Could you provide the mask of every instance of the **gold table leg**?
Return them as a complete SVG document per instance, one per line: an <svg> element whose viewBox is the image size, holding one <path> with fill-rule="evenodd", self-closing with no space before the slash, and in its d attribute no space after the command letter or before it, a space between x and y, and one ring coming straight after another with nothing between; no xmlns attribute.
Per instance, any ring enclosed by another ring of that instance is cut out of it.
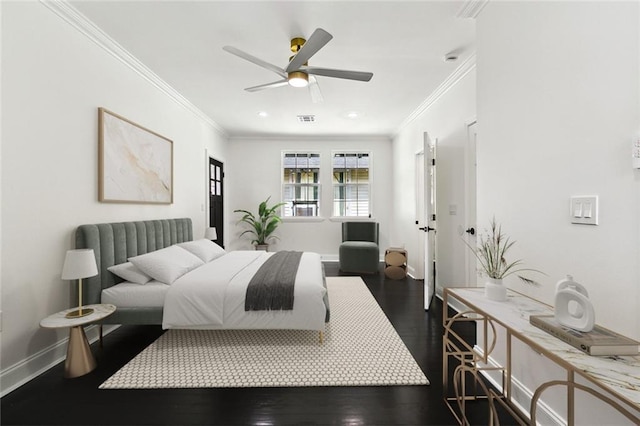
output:
<svg viewBox="0 0 640 426"><path fill-rule="evenodd" d="M70 328L70 334L68 343L67 356L65 362L65 378L75 378L86 374L94 370L97 365L90 348L83 326L75 326Z"/></svg>

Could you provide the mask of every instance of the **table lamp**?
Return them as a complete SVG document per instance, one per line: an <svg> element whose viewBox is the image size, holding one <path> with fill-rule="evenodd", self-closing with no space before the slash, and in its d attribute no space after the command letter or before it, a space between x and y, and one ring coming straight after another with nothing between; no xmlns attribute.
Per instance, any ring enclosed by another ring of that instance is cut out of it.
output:
<svg viewBox="0 0 640 426"><path fill-rule="evenodd" d="M210 227L206 229L205 232L204 238L214 241L215 240L217 240L217 235L216 228L214 227Z"/></svg>
<svg viewBox="0 0 640 426"><path fill-rule="evenodd" d="M73 280L78 279L79 298L78 309L66 314L66 318L79 318L91 314L94 309L83 309L82 304L82 279L98 275L97 266L93 249L78 249L74 250L68 250L66 254L61 277L64 280Z"/></svg>

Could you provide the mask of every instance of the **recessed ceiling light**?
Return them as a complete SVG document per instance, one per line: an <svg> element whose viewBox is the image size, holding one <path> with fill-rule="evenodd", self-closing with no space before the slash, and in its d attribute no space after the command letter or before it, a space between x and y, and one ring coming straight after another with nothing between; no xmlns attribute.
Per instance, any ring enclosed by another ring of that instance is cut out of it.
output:
<svg viewBox="0 0 640 426"><path fill-rule="evenodd" d="M260 111L259 113L258 111L258 116L262 117L263 118L268 117L269 114L268 113L264 111Z"/></svg>
<svg viewBox="0 0 640 426"><path fill-rule="evenodd" d="M350 119L356 119L361 118L364 114L357 111L350 111L345 114L346 117Z"/></svg>

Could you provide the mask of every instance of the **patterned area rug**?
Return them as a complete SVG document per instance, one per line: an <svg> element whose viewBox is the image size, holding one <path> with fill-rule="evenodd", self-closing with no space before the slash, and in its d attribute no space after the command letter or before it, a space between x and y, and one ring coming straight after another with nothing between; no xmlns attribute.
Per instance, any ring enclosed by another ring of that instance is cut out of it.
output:
<svg viewBox="0 0 640 426"><path fill-rule="evenodd" d="M318 332L309 331L271 330L169 330L101 385L100 389L181 388L352 386L424 385L429 382L360 277L327 277L332 320L327 325L323 344L319 343Z"/></svg>

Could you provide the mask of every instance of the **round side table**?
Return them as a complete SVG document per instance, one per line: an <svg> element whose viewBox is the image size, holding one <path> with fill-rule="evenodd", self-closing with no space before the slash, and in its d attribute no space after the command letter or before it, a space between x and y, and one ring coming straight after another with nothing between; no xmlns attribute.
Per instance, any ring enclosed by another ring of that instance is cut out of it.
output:
<svg viewBox="0 0 640 426"><path fill-rule="evenodd" d="M67 313L77 310L77 308L73 308L58 312L45 318L40 322L40 326L44 328L70 328L70 332L65 363L65 372L64 376L67 378L75 378L86 374L94 370L97 365L94 357L89 346L88 340L84 331L84 326L101 320L114 313L117 308L111 304L95 304L83 306L83 309L93 309L92 313L83 317L71 318L66 317Z"/></svg>

